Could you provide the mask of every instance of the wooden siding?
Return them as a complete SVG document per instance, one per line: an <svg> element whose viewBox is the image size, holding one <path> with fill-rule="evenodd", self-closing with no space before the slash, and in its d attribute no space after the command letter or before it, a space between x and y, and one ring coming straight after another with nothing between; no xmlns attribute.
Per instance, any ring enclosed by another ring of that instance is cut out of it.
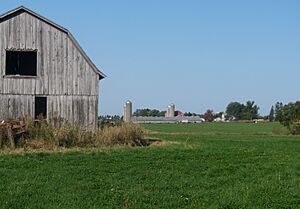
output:
<svg viewBox="0 0 300 209"><path fill-rule="evenodd" d="M98 90L99 76L91 67L65 32L61 31L25 12L12 18L0 23L0 35L1 39L0 44L0 75L4 75L0 77L0 93L9 94L28 94L61 95L89 95L98 96ZM11 49L22 50L38 50L38 57L37 78L23 78L5 77L5 70L6 50L13 50Z"/></svg>
<svg viewBox="0 0 300 209"><path fill-rule="evenodd" d="M62 121L69 122L70 124L87 127L94 127L95 123L97 120L98 100L98 96L47 96L47 116L50 118L55 118L59 117ZM2 107L0 110L0 118L16 118L21 117L27 115L34 116L34 109L35 95L7 95L3 94L5 95L1 95L0 106Z"/></svg>
<svg viewBox="0 0 300 209"><path fill-rule="evenodd" d="M1 97L0 102L1 109L0 107L0 118L4 119L5 118L17 118L25 114L27 115L34 116L34 96L30 95L21 95L23 96L17 95L3 95L2 93Z"/></svg>
<svg viewBox="0 0 300 209"><path fill-rule="evenodd" d="M23 114L34 116L34 95L48 96L48 116L56 112L62 117L74 124L83 125L96 124L98 111L99 75L94 71L92 67L79 50L67 33L37 18L26 12L23 12L0 22L0 102L0 118L11 117L17 117ZM37 77L11 76L5 76L6 50L37 50Z"/></svg>

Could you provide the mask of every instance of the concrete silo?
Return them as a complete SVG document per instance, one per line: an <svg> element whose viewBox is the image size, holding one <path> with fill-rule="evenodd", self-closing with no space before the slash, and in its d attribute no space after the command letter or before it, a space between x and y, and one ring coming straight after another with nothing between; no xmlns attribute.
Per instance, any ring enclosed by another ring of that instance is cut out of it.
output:
<svg viewBox="0 0 300 209"><path fill-rule="evenodd" d="M166 117L170 117L170 109L171 109L170 105L168 105L166 115Z"/></svg>
<svg viewBox="0 0 300 209"><path fill-rule="evenodd" d="M170 117L175 117L175 105L174 104L170 104Z"/></svg>
<svg viewBox="0 0 300 209"><path fill-rule="evenodd" d="M167 117L174 117L175 115L175 105L173 104L169 104L171 105L168 105L166 116Z"/></svg>
<svg viewBox="0 0 300 209"><path fill-rule="evenodd" d="M128 100L125 104L124 107L124 119L123 119L125 123L131 122L132 112L132 102Z"/></svg>

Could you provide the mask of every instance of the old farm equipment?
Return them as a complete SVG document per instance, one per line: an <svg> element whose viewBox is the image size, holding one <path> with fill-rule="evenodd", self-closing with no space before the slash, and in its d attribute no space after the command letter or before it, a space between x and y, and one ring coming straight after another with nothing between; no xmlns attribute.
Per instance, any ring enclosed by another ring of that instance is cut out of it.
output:
<svg viewBox="0 0 300 209"><path fill-rule="evenodd" d="M23 121L13 120L2 120L4 121L0 122L0 138L2 137L3 139L1 140L6 140L6 145L11 148L14 148L19 139L23 137L26 132L25 125Z"/></svg>

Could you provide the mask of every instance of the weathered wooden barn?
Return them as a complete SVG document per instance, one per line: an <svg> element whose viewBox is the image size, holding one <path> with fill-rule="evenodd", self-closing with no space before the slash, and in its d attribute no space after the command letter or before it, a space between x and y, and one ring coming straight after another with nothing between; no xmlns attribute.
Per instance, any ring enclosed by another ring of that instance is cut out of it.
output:
<svg viewBox="0 0 300 209"><path fill-rule="evenodd" d="M78 125L84 127L93 127L97 124L98 108L99 80L103 79L105 76L92 62L68 30L22 6L0 16L0 119L13 118L17 118L26 115L37 117L41 114L48 119L55 118L66 121L74 125Z"/></svg>

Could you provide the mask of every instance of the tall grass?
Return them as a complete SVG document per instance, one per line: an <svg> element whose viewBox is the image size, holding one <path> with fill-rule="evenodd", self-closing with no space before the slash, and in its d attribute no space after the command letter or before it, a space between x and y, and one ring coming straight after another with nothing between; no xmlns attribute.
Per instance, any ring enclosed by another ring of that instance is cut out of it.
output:
<svg viewBox="0 0 300 209"><path fill-rule="evenodd" d="M11 142L10 142L8 134L8 127L0 127L0 148L5 147L10 147Z"/></svg>
<svg viewBox="0 0 300 209"><path fill-rule="evenodd" d="M56 127L52 125L45 120L39 120L39 123L31 118L25 118L25 127L26 133L21 139L17 140L16 145L18 147L23 147L27 149L55 149L60 148L83 147L101 147L124 146L144 146L148 145L147 141L144 138L144 131L142 127L137 125L129 124L124 124L120 126L110 127L106 127L92 131L82 129L78 127L74 127L67 123L64 124L60 127ZM2 129L0 132L0 147L9 147L4 145L7 144L6 130Z"/></svg>
<svg viewBox="0 0 300 209"><path fill-rule="evenodd" d="M103 129L96 132L95 131L94 141L95 139L95 144L99 146L106 145L106 146L117 145L138 146L145 146L147 145L147 141L143 138L144 132L143 128L137 125L129 124L125 124L125 125L113 127L106 127Z"/></svg>

